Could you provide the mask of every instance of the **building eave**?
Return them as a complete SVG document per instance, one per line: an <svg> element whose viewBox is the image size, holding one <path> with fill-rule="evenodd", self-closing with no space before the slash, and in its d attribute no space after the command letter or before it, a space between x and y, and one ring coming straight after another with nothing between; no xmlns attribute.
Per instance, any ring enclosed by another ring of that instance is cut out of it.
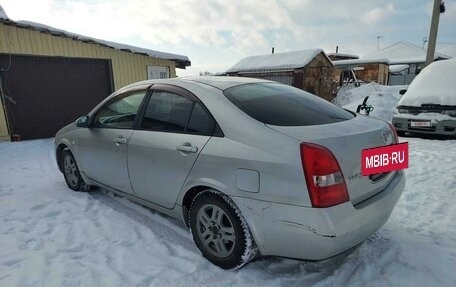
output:
<svg viewBox="0 0 456 287"><path fill-rule="evenodd" d="M69 38L75 41L79 41L84 43L95 44L105 47L134 54L143 55L148 57L173 61L176 63L176 68L184 69L188 66L191 66L191 62L187 56L157 51L134 46L98 39L77 34L69 32L42 24L25 21L14 21L10 19L0 18L0 23L11 26L15 26L19 28L34 30L42 33L46 33L56 37L60 37Z"/></svg>

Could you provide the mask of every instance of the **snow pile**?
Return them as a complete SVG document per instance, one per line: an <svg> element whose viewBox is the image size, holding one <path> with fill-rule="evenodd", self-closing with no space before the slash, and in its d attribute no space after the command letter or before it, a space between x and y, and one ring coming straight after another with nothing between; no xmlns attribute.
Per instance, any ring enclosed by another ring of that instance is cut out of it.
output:
<svg viewBox="0 0 456 287"><path fill-rule="evenodd" d="M405 95L399 100L399 105L416 106L420 106L424 104L456 105L456 91L454 87L454 84L456 72L456 59L452 59L448 60L444 60L435 62L423 69L421 73L414 79Z"/></svg>
<svg viewBox="0 0 456 287"><path fill-rule="evenodd" d="M320 53L325 53L320 49L315 49L311 50L307 50L297 51L285 53L279 53L262 55L247 57L241 60L236 64L226 71L227 73L234 72L253 72L273 70L290 70L304 67L311 61Z"/></svg>
<svg viewBox="0 0 456 287"><path fill-rule="evenodd" d="M346 109L356 112L358 105L362 104L365 97L369 96L367 103L367 105L371 105L375 108L370 114L370 116L385 120L391 122L392 120L394 110L401 96L398 91L408 88L405 86L384 86L373 82L355 88L352 86L345 86L340 89L337 96L332 102Z"/></svg>

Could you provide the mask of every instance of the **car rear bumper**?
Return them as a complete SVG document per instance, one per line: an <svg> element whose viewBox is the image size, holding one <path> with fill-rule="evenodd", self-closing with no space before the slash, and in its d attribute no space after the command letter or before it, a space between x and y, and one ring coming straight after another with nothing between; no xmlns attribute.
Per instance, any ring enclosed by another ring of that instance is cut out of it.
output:
<svg viewBox="0 0 456 287"><path fill-rule="evenodd" d="M456 136L456 120L439 120L441 121L433 120L431 122L431 127L411 127L410 123L412 119L400 117L393 117L392 123L396 130L400 132L420 133L425 134L436 134L441 135ZM412 120L420 120L415 118Z"/></svg>
<svg viewBox="0 0 456 287"><path fill-rule="evenodd" d="M349 202L334 207L321 209L259 201L255 200L237 197L233 198L248 222L258 247L262 255L270 255L309 260L323 260L339 254L358 244L382 227L389 217L401 194L405 185L405 174L400 170L386 189L372 197L354 206Z"/></svg>

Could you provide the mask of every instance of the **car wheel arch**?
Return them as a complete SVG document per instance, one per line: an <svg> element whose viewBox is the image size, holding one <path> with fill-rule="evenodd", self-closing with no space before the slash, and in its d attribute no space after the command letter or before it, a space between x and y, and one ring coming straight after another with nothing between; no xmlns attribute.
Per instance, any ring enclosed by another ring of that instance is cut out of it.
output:
<svg viewBox="0 0 456 287"><path fill-rule="evenodd" d="M68 145L64 143L60 143L57 147L55 153L58 168L63 174L63 169L61 165L61 158L63 151L64 150L68 148L69 149Z"/></svg>
<svg viewBox="0 0 456 287"><path fill-rule="evenodd" d="M189 211L194 199L199 193L204 192L204 191L209 189L213 189L214 188L206 185L197 185L190 188L185 192L181 202L182 213L182 217L183 221L187 227L189 227L188 222Z"/></svg>
<svg viewBox="0 0 456 287"><path fill-rule="evenodd" d="M195 197L200 193L209 190L214 190L218 192L231 198L232 193L226 190L221 186L215 184L211 184L204 182L205 183L196 184L191 186L184 189L186 191L181 194L177 203L181 206L182 210L182 219L188 227L188 220L189 211Z"/></svg>

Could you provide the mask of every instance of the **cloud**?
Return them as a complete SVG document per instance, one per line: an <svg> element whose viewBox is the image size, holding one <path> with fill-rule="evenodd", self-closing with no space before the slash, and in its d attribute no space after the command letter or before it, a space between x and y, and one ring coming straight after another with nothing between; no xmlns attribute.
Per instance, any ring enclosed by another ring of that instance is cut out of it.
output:
<svg viewBox="0 0 456 287"><path fill-rule="evenodd" d="M272 45L276 52L318 48L331 52L338 46L340 52L357 54L361 56L376 50L376 35L382 35L381 47L400 41L407 41L421 45L422 38L428 34L430 22L427 3L393 0L388 0L379 6L379 1L373 0L356 1L310 0L193 0L172 1L154 0L44 0L37 1L16 0L2 0L2 6L12 19L23 19L38 22L80 34L167 52L188 55L193 65L185 70L178 70L178 75L197 75L200 71L223 72L242 58L247 56L270 53ZM447 5L447 13L443 14L439 31L439 41L456 42L454 31L456 24L450 17L454 15L456 5L451 3Z"/></svg>
<svg viewBox="0 0 456 287"><path fill-rule="evenodd" d="M378 23L384 20L394 13L394 5L390 2L386 7L382 8L378 7L372 9L366 12L361 18L364 23L369 24L373 24Z"/></svg>
<svg viewBox="0 0 456 287"><path fill-rule="evenodd" d="M446 1L445 4L445 9L446 7L445 13L441 14L440 18L445 20L448 21L456 22L456 4L454 1L450 2L451 1Z"/></svg>

